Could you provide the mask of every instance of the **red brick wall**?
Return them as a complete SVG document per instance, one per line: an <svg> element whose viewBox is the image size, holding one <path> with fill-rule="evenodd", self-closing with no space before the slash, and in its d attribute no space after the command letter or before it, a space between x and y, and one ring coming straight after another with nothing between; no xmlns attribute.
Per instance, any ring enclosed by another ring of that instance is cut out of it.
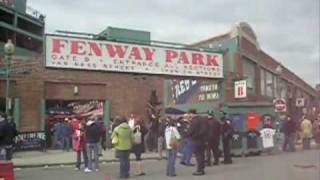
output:
<svg viewBox="0 0 320 180"><path fill-rule="evenodd" d="M118 115L128 115L133 112L143 119L147 119L146 109L146 105L152 90L156 89L160 100L162 100L162 81L164 77L160 76L137 75L122 73L114 73L91 71L83 71L63 69L44 69L41 62L39 61L31 67L34 71L29 75L16 76L16 90L15 97L20 97L21 101L21 121L20 126L22 131L38 130L40 127L40 121L41 99L58 99L73 100L92 99L109 100L111 107L111 117ZM74 86L78 86L79 91L79 95L74 95ZM3 88L0 91L0 96L4 97ZM3 87L3 80L0 84Z"/></svg>

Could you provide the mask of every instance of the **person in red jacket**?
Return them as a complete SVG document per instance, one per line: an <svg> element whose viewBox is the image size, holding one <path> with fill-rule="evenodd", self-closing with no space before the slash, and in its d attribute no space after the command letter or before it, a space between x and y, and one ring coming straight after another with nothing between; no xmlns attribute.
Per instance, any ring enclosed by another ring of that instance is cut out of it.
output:
<svg viewBox="0 0 320 180"><path fill-rule="evenodd" d="M80 122L82 123L79 123L78 129L75 130L75 145L74 150L76 151L77 157L76 167L75 169L79 171L80 170L81 162L81 155L82 153L83 157L85 167L84 171L87 172L91 172L90 168L89 170L88 167L88 161L86 141L87 141L86 139L85 126L84 122Z"/></svg>
<svg viewBox="0 0 320 180"><path fill-rule="evenodd" d="M72 145L73 149L75 148L76 138L76 132L75 134L76 130L80 129L79 128L79 124L80 124L78 119L74 118L71 120L72 135Z"/></svg>

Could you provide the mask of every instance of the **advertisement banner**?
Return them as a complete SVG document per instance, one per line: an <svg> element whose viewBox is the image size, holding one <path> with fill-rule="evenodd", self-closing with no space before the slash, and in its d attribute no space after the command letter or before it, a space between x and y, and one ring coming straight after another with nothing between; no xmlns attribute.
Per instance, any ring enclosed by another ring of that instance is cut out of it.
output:
<svg viewBox="0 0 320 180"><path fill-rule="evenodd" d="M173 106L179 104L192 104L211 101L218 100L220 96L219 91L219 86L218 81L212 80L166 80L167 85L168 89L167 88L168 94L168 101L167 101L169 106Z"/></svg>
<svg viewBox="0 0 320 180"><path fill-rule="evenodd" d="M33 131L31 132L20 132L15 138L15 150L18 151L28 151L35 150L44 151L46 147L46 136L44 131Z"/></svg>
<svg viewBox="0 0 320 180"><path fill-rule="evenodd" d="M46 103L46 108L47 118L54 120L66 118L71 118L76 117L74 118L81 117L102 117L103 115L103 101L93 100L81 100L69 101L51 100L47 100Z"/></svg>
<svg viewBox="0 0 320 180"><path fill-rule="evenodd" d="M160 74L182 76L191 76L213 78L223 78L223 59L222 54L173 48L168 48L151 46L125 43L78 38L50 35L46 35L46 67L59 68L66 68L86 70L93 70L119 72L153 74Z"/></svg>

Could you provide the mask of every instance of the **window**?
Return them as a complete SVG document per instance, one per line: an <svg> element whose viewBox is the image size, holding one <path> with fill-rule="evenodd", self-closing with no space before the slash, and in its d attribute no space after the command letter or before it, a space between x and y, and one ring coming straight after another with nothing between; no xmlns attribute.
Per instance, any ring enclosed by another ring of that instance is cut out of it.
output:
<svg viewBox="0 0 320 180"><path fill-rule="evenodd" d="M278 80L277 76L273 76L273 77L274 91L273 89L274 94L273 92L274 97L279 97L278 93L279 94L278 84Z"/></svg>
<svg viewBox="0 0 320 180"><path fill-rule="evenodd" d="M288 85L287 81L281 80L280 80L279 84L280 94L281 98L287 98L289 89L288 90Z"/></svg>
<svg viewBox="0 0 320 180"><path fill-rule="evenodd" d="M266 71L266 95L270 97L273 97L273 89L274 91L273 84L273 76L271 72Z"/></svg>
<svg viewBox="0 0 320 180"><path fill-rule="evenodd" d="M248 78L247 79L247 83L248 91L249 94L254 94L255 92L255 64L248 59L244 58L243 63L243 73L244 77Z"/></svg>
<svg viewBox="0 0 320 180"><path fill-rule="evenodd" d="M261 91L261 95L264 96L266 95L266 84L265 75L265 71L266 70L262 69L260 71L260 83Z"/></svg>

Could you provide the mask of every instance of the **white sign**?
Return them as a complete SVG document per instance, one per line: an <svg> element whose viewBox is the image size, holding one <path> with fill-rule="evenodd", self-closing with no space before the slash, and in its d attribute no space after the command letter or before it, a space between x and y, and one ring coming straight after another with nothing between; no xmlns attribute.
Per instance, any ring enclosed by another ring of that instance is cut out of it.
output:
<svg viewBox="0 0 320 180"><path fill-rule="evenodd" d="M278 98L280 99L276 99L275 98L274 103L275 112L285 112L287 111L287 107L286 100L282 98Z"/></svg>
<svg viewBox="0 0 320 180"><path fill-rule="evenodd" d="M304 98L297 98L296 101L296 107L304 107Z"/></svg>
<svg viewBox="0 0 320 180"><path fill-rule="evenodd" d="M75 38L59 36L47 35L46 38L46 67L79 69L88 70L96 70L133 73L162 74L182 76L192 76L212 78L223 78L223 59L222 54L181 49L158 47L144 45L121 43L106 41L94 40L79 38Z"/></svg>
<svg viewBox="0 0 320 180"><path fill-rule="evenodd" d="M247 96L247 81L245 80L241 80L239 81L235 81L234 85L235 87L235 98L246 98Z"/></svg>

